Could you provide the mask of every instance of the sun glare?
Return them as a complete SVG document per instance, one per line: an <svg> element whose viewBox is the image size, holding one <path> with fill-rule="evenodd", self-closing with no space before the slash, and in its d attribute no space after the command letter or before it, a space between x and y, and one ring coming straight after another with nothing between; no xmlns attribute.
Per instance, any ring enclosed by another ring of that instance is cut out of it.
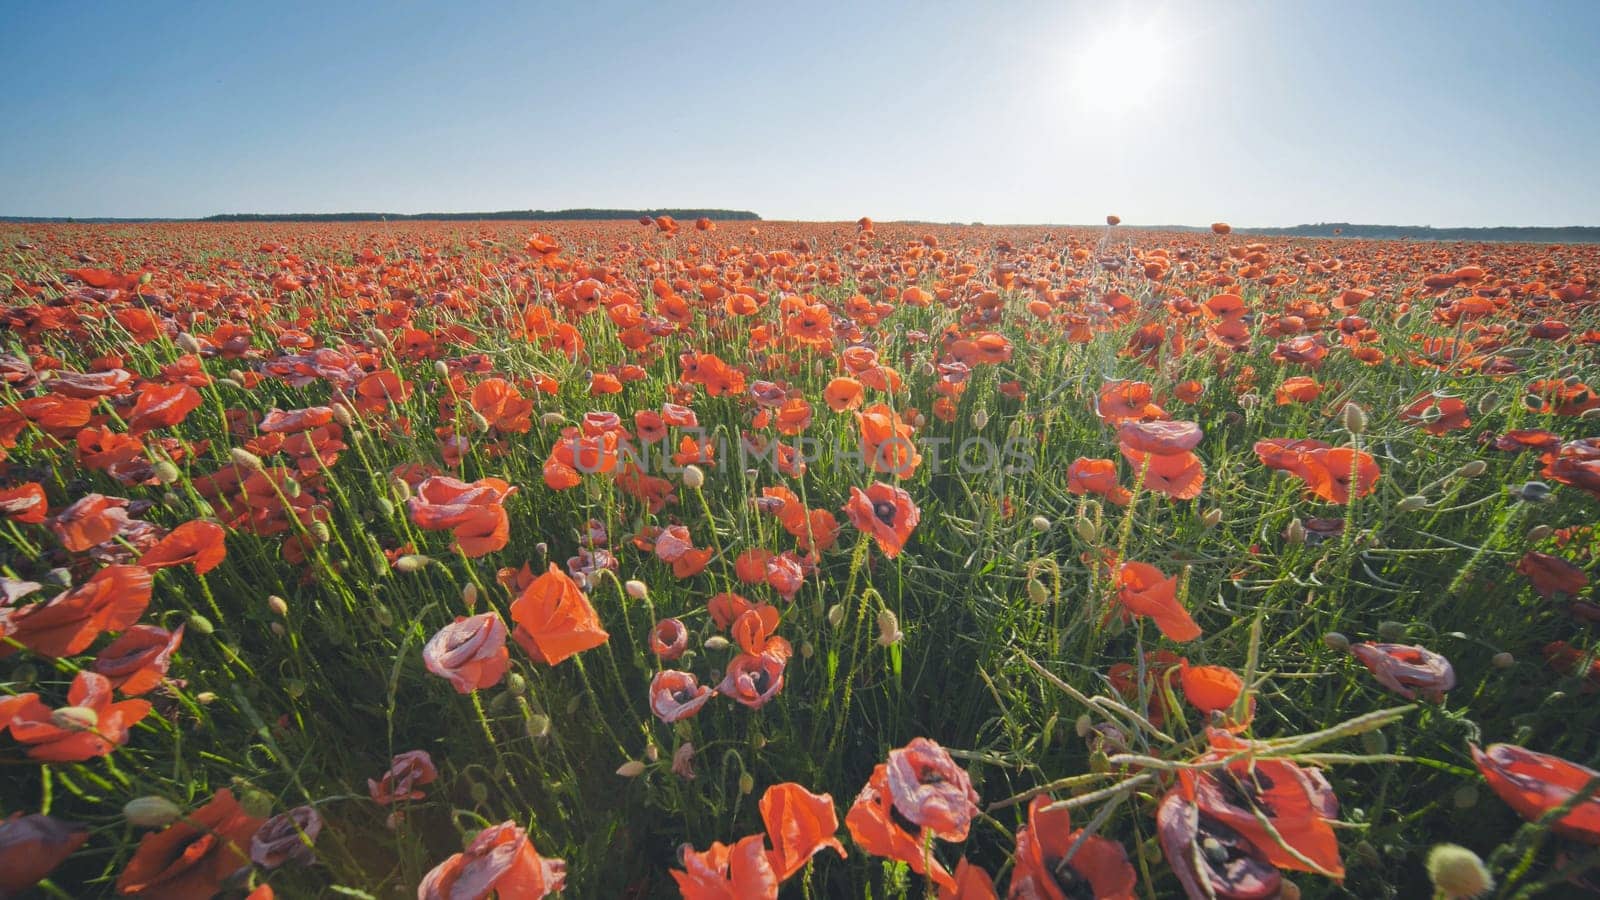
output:
<svg viewBox="0 0 1600 900"><path fill-rule="evenodd" d="M1086 35L1071 56L1070 80L1075 97L1086 109L1112 115L1139 110L1153 102L1167 86L1174 44L1162 23L1154 18L1135 21L1125 20L1107 23Z"/></svg>

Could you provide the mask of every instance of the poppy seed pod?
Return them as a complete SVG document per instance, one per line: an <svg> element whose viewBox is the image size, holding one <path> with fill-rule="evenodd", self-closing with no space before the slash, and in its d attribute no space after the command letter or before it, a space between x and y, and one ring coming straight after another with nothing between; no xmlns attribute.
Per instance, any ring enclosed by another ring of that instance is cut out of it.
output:
<svg viewBox="0 0 1600 900"><path fill-rule="evenodd" d="M157 796L144 796L128 801L123 808L124 818L131 826L145 828L162 828L170 824L181 816L182 810L170 800Z"/></svg>
<svg viewBox="0 0 1600 900"><path fill-rule="evenodd" d="M1480 857L1469 849L1453 844L1438 844L1430 851L1427 860L1428 875L1436 890L1436 896L1445 900L1466 900L1484 895L1494 887L1494 881Z"/></svg>
<svg viewBox="0 0 1600 900"><path fill-rule="evenodd" d="M1345 404L1341 411L1341 423L1348 432L1355 435L1362 434L1366 431L1368 423L1368 416L1364 409L1353 401Z"/></svg>
<svg viewBox="0 0 1600 900"><path fill-rule="evenodd" d="M690 464L684 468L682 475L683 485L690 490L700 490L703 486L705 482L705 472L696 465Z"/></svg>

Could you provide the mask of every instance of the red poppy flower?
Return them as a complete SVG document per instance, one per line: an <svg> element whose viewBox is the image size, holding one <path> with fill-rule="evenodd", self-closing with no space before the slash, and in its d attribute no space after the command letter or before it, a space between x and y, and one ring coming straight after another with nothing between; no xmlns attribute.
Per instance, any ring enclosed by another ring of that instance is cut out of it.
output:
<svg viewBox="0 0 1600 900"><path fill-rule="evenodd" d="M674 670L664 670L655 674L650 686L650 705L653 713L665 723L670 724L693 716L708 702L713 693L711 689L699 684L697 678L692 673Z"/></svg>
<svg viewBox="0 0 1600 900"><path fill-rule="evenodd" d="M429 671L448 680L458 692L464 694L494 686L499 683L509 669L509 655L505 645L507 630L498 613L492 611L469 617L457 617L453 624L444 627L431 638L423 648L424 664Z"/></svg>
<svg viewBox="0 0 1600 900"><path fill-rule="evenodd" d="M200 406L203 399L197 390L185 384L170 384L150 383L141 390L127 422L130 434L138 435L156 428L173 426L183 421L192 411Z"/></svg>
<svg viewBox="0 0 1600 900"><path fill-rule="evenodd" d="M169 668L171 658L182 642L186 626L180 625L174 633L149 624L139 624L130 628L101 651L92 665L91 670L108 678L113 686L125 696L136 696L146 693L161 683Z"/></svg>
<svg viewBox="0 0 1600 900"><path fill-rule="evenodd" d="M1557 757L1504 743L1491 745L1485 750L1470 748L1475 763L1493 791L1527 821L1536 821L1552 810L1564 805L1600 776L1599 772ZM1551 824L1551 829L1557 834L1589 845L1600 845L1600 797L1591 796Z"/></svg>
<svg viewBox="0 0 1600 900"><path fill-rule="evenodd" d="M523 828L510 821L479 831L465 851L453 855L430 871L418 887L418 900L487 900L491 897L537 899L564 890L567 864L561 859L545 859L539 855Z"/></svg>
<svg viewBox="0 0 1600 900"><path fill-rule="evenodd" d="M1581 569L1564 559L1552 555L1529 550L1516 565L1516 571L1528 577L1537 593L1542 597L1548 599L1558 594L1571 598L1577 596L1589 583L1588 577Z"/></svg>
<svg viewBox="0 0 1600 900"><path fill-rule="evenodd" d="M139 557L138 564L148 570L193 563L196 575L204 575L222 562L226 555L225 530L214 522L194 519L177 527Z"/></svg>
<svg viewBox="0 0 1600 900"><path fill-rule="evenodd" d="M433 782L437 777L437 772L429 754L421 749L401 753L393 756L389 770L378 780L368 779L369 794L374 802L380 805L390 805L402 800L419 800L426 795L416 788Z"/></svg>
<svg viewBox="0 0 1600 900"><path fill-rule="evenodd" d="M0 514L20 524L39 524L45 521L48 511L48 505L46 495L41 485L35 482L28 482L10 489L0 490Z"/></svg>
<svg viewBox="0 0 1600 900"><path fill-rule="evenodd" d="M1450 662L1443 656L1421 647L1396 644L1364 642L1350 645L1350 652L1367 667L1386 688L1409 701L1419 696L1436 703L1442 702L1443 694L1455 686L1456 678Z"/></svg>
<svg viewBox="0 0 1600 900"><path fill-rule="evenodd" d="M905 746L890 752L887 767L887 783L896 811L911 823L931 830L935 836L948 841L965 841L972 817L976 817L978 796L967 774L940 745L926 738L918 737Z"/></svg>
<svg viewBox="0 0 1600 900"><path fill-rule="evenodd" d="M587 599L573 580L551 563L547 572L532 581L511 604L510 613L516 627L513 638L535 661L554 666L578 653L604 644L610 635L601 627L597 615Z"/></svg>
<svg viewBox="0 0 1600 900"><path fill-rule="evenodd" d="M1243 679L1230 668L1208 665L1192 666L1185 663L1180 667L1179 680L1186 700L1203 714L1209 715L1215 711L1231 711L1244 688Z"/></svg>
<svg viewBox="0 0 1600 900"><path fill-rule="evenodd" d="M683 870L670 870L684 900L777 900L780 879L773 870L766 851L764 835L756 834L742 839L732 846L714 842L707 851L695 851L687 846L682 850Z"/></svg>
<svg viewBox="0 0 1600 900"><path fill-rule="evenodd" d="M20 607L0 607L0 635L7 636L39 655L58 658L83 652L104 631L122 631L136 622L150 603L152 588L150 572L137 566L113 565L99 570L88 581L46 602ZM15 645L0 642L0 659L15 652Z"/></svg>
<svg viewBox="0 0 1600 900"><path fill-rule="evenodd" d="M207 900L220 890L223 880L250 863L246 848L264 820L249 816L239 805L230 790L220 789L206 805L159 832L146 835L116 881L118 892L125 895L157 897L167 900Z"/></svg>
<svg viewBox="0 0 1600 900"><path fill-rule="evenodd" d="M674 618L667 618L657 622L650 632L649 643L652 651L662 660L668 662L674 661L681 657L688 647L688 631L681 620Z"/></svg>
<svg viewBox="0 0 1600 900"><path fill-rule="evenodd" d="M917 826L898 813L887 783L887 764L878 764L847 813L845 823L855 844L865 853L899 861L908 865L912 872L925 875L942 888L955 889L956 881L935 856L925 851L925 843L932 837L928 829Z"/></svg>
<svg viewBox="0 0 1600 900"><path fill-rule="evenodd" d="M1150 617L1164 636L1171 640L1185 642L1199 637L1203 633L1176 597L1177 577L1166 577L1156 567L1140 562L1126 562L1117 568L1118 602L1127 614Z"/></svg>
<svg viewBox="0 0 1600 900"><path fill-rule="evenodd" d="M78 762L105 755L127 742L129 729L149 712L152 704L142 700L128 700L112 703L112 685L105 676L82 669L78 673L68 691L68 706L77 712L68 724L34 694L29 693L0 698L0 729L9 728L12 738L27 746L27 756L42 762Z"/></svg>
<svg viewBox="0 0 1600 900"><path fill-rule="evenodd" d="M922 460L915 446L912 427L886 404L879 403L855 413L860 432L862 461L874 472L893 474L903 478L911 477Z"/></svg>
<svg viewBox="0 0 1600 900"><path fill-rule="evenodd" d="M73 552L81 552L112 539L126 527L130 519L126 511L128 501L122 498L110 497L97 493L90 493L59 511L49 524L66 550Z"/></svg>
<svg viewBox="0 0 1600 900"><path fill-rule="evenodd" d="M1173 455L1186 453L1196 447L1203 437L1203 432L1195 422L1166 420L1162 421L1130 421L1122 423L1118 430L1118 442L1124 448L1146 454L1163 455Z"/></svg>
<svg viewBox="0 0 1600 900"><path fill-rule="evenodd" d="M46 877L88 839L89 834L86 828L41 814L24 815L19 812L0 822L0 896L19 897Z"/></svg>
<svg viewBox="0 0 1600 900"><path fill-rule="evenodd" d="M1190 898L1215 898L1219 900L1272 900L1279 897L1282 886L1282 875L1249 840L1222 822L1201 814L1198 806L1184 797L1180 788L1173 788L1164 796L1157 810L1158 838L1166 859Z"/></svg>
<svg viewBox="0 0 1600 900"><path fill-rule="evenodd" d="M1080 457L1069 464L1067 489L1074 495L1097 494L1120 506L1126 506L1132 499L1131 491L1119 484L1116 463L1110 459L1092 459Z"/></svg>
<svg viewBox="0 0 1600 900"><path fill-rule="evenodd" d="M1050 809L1052 798L1042 794L1033 798L1028 807L1028 825L1017 832L1016 865L1012 874L1010 896L1014 898L1038 898L1042 900L1070 900L1081 897L1092 897L1096 900L1134 900L1137 877L1122 846L1113 840L1072 829L1069 809Z"/></svg>
<svg viewBox="0 0 1600 900"><path fill-rule="evenodd" d="M784 672L788 659L788 652L769 650L758 654L741 653L729 663L723 680L717 688L718 692L752 709L759 709L772 700L782 689L784 682Z"/></svg>
<svg viewBox="0 0 1600 900"><path fill-rule="evenodd" d="M407 508L415 525L426 530L452 530L457 546L464 555L475 558L504 548L509 540L509 520L501 503L518 490L499 478L486 478L470 483L446 476L435 475L425 479L416 487L416 495L407 500Z"/></svg>
<svg viewBox="0 0 1600 900"><path fill-rule="evenodd" d="M851 498L843 509L855 528L872 536L885 555L890 558L898 556L913 530L920 521L920 511L907 492L899 487L883 483L874 483L865 491L855 487L851 487Z"/></svg>
<svg viewBox="0 0 1600 900"><path fill-rule="evenodd" d="M839 825L831 794L812 794L797 783L787 782L770 786L759 801L759 809L772 848L768 854L769 862L779 881L786 880L803 868L814 855L824 849L831 848L843 858L847 854L836 836Z"/></svg>

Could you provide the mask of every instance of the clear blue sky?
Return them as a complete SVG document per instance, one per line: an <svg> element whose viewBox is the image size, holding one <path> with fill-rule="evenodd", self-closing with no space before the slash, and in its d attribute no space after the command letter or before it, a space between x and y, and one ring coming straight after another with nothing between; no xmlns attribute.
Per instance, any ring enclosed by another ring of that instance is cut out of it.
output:
<svg viewBox="0 0 1600 900"><path fill-rule="evenodd" d="M769 218L1092 222L1112 211L1132 223L1279 225L1313 221L1448 225L1600 225L1600 3L1238 2L865 3L558 3L44 2L0 1L0 215L197 216L221 212L458 211L521 208L681 206L750 208Z"/></svg>

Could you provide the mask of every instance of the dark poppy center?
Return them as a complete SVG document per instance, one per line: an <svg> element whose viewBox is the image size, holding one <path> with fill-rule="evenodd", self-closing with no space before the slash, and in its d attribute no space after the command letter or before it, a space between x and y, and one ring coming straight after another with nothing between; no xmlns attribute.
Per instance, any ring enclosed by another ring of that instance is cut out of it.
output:
<svg viewBox="0 0 1600 900"><path fill-rule="evenodd" d="M1068 900L1097 900L1094 888L1091 882L1075 869L1068 860L1063 858L1052 864L1049 872L1056 885Z"/></svg>
<svg viewBox="0 0 1600 900"><path fill-rule="evenodd" d="M896 511L896 507L891 502L883 500L873 502L873 515L882 523L888 525L893 525Z"/></svg>

